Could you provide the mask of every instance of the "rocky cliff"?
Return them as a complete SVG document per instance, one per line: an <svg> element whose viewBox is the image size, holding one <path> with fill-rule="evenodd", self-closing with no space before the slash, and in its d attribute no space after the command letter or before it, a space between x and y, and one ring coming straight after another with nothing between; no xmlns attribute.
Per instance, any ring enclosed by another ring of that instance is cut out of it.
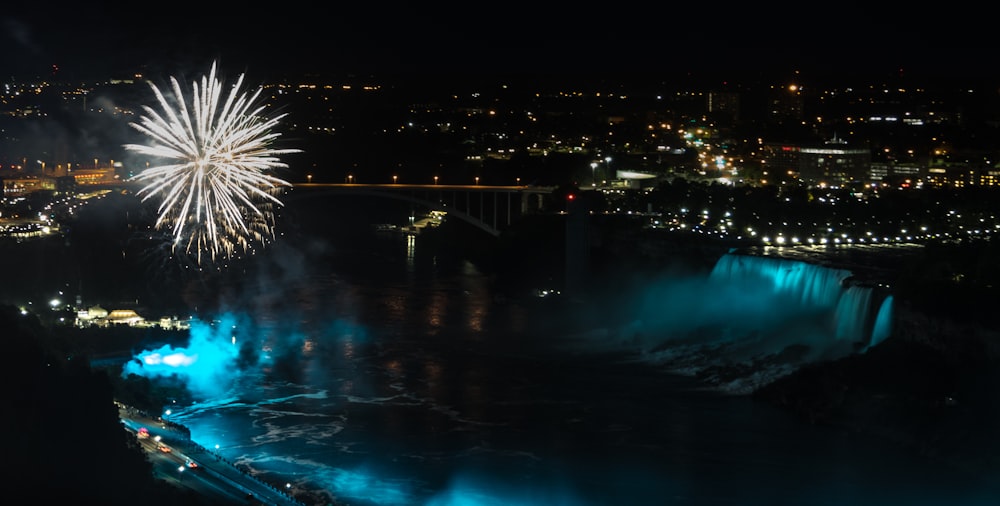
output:
<svg viewBox="0 0 1000 506"><path fill-rule="evenodd" d="M811 423L830 425L891 440L911 448L920 454L943 459L972 473L993 477L1000 468L1000 439L995 434L1000 418L1000 332L986 325L927 314L904 302L897 306L894 332L887 340L865 352L827 363L812 364L757 390L753 398L792 410Z"/></svg>

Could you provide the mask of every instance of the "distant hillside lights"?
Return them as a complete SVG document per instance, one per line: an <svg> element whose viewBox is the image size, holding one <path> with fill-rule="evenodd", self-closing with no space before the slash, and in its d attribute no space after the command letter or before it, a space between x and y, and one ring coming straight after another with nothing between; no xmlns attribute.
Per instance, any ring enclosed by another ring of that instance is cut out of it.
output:
<svg viewBox="0 0 1000 506"><path fill-rule="evenodd" d="M79 187L114 184L122 182L116 171L123 166L113 161L110 166L98 166L95 159L95 167L73 168L57 164L53 169L45 169L45 163L41 162L42 171L27 172L14 169L0 171L0 184L2 184L3 195L10 197L27 195L40 191L74 191L74 186Z"/></svg>
<svg viewBox="0 0 1000 506"><path fill-rule="evenodd" d="M59 227L42 222L37 223L31 222L16 222L14 223L0 223L0 238L9 238L17 240L19 242L24 240L45 237L57 232Z"/></svg>
<svg viewBox="0 0 1000 506"><path fill-rule="evenodd" d="M124 326L142 328L158 327L167 330L186 330L190 328L190 322L186 320L180 320L176 317L162 317L157 321L149 321L132 310L116 310L108 311L98 305L85 309L78 310L74 326L79 328Z"/></svg>

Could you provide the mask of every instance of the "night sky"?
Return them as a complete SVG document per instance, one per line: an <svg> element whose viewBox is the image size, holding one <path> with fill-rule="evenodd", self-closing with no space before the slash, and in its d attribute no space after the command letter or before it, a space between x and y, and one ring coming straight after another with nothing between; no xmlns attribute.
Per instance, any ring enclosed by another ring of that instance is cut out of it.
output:
<svg viewBox="0 0 1000 506"><path fill-rule="evenodd" d="M620 3L590 7L569 3L559 6L520 8L505 4L431 6L420 3L403 7L362 3L281 9L279 3L230 9L202 4L182 3L66 6L12 7L0 12L0 75L5 80L51 75L54 64L64 80L92 80L139 71L175 75L203 71L212 60L219 60L221 68L267 79L304 74L414 74L446 80L457 75L525 74L532 75L609 74L648 74L667 77L703 75L711 79L737 78L747 74L799 70L831 77L914 75L969 77L994 77L999 74L989 30L982 26L991 15L970 10L902 13L836 4L799 12L795 7L732 6L700 10L701 5L631 5Z"/></svg>

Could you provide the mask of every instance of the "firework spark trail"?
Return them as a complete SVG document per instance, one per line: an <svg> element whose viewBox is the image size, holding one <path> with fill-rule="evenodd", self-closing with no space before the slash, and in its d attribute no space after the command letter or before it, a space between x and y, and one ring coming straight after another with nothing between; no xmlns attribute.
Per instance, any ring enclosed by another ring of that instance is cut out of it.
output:
<svg viewBox="0 0 1000 506"><path fill-rule="evenodd" d="M192 83L191 101L189 105L178 79L171 77L174 106L155 84L149 83L162 111L143 105L145 115L129 125L150 137L150 145L125 144L127 150L172 162L149 168L133 177L133 181L148 183L139 191L145 201L157 195L161 200L155 225L157 229L172 228L173 252L182 245L186 254L196 253L199 265L205 252L213 262L220 257L230 258L240 249L245 253L255 244L264 242L273 237L273 205L282 205L276 194L289 183L267 173L271 170L288 167L277 157L301 151L296 149L274 149L270 146L281 135L274 130L285 114L267 118L262 114L266 106L257 104L263 88L259 88L251 95L240 91L244 78L242 74L223 101L223 84L216 76L215 62L209 74Z"/></svg>

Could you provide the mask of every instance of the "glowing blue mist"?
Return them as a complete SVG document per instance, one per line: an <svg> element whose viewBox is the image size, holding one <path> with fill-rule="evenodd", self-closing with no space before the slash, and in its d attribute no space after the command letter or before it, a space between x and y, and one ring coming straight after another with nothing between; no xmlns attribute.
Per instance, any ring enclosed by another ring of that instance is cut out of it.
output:
<svg viewBox="0 0 1000 506"><path fill-rule="evenodd" d="M240 379L262 374L270 377L299 382L308 382L303 375L326 374L326 366L309 361L317 347L335 345L345 348L345 356L350 356L354 347L368 340L367 329L349 322L338 320L322 325L318 332L323 339L319 342L297 326L299 318L274 319L263 326L249 317L226 311L219 319L209 322L196 320L192 322L187 347L172 347L168 345L137 353L123 368L123 377L132 374L152 378L171 377L184 383L193 397L200 403L217 401L233 390L238 390Z"/></svg>
<svg viewBox="0 0 1000 506"><path fill-rule="evenodd" d="M234 330L236 326L236 318L232 315L225 315L222 319L214 324L198 321L191 322L189 347L173 347L166 345L160 348L141 352L123 368L123 376L134 374L151 378L174 376L184 381L191 393L202 398L213 398L224 394L232 385L239 373L238 365L240 349Z"/></svg>

